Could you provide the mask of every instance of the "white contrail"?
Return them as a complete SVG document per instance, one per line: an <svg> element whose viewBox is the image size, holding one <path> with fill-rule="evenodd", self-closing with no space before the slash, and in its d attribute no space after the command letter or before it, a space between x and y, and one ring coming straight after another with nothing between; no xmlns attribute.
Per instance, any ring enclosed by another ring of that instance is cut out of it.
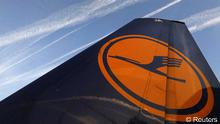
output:
<svg viewBox="0 0 220 124"><path fill-rule="evenodd" d="M96 1L96 2L91 3L91 5L87 5L86 7L82 7L83 9L80 15L78 18L71 18L69 22L68 19L64 21L58 22L54 21L58 24L52 24L55 25L55 26L50 25L52 22L47 22L49 23L50 26L44 27L40 27L40 29L38 25L38 28L41 30L34 33L30 33L32 34L27 36L29 37L32 36L37 33L41 33L47 31L57 30L62 27L74 23L80 23L77 21L86 21L91 18L102 16L106 15L115 11L119 9L121 9L127 6L140 2L144 0L126 0L128 1L120 0L122 1L118 0L117 2L113 1L109 2L100 2L100 0L98 0L99 2ZM24 61L46 49L56 43L75 32L77 30L72 30L74 31L69 32L63 36L58 39L54 41L53 41L40 49L34 52L19 60L14 63L9 65L6 63L7 64L6 66L2 65L3 68L1 68L0 73L0 74L10 69L16 65ZM109 8L108 8L102 6L107 6L107 4ZM100 8L100 4L102 5ZM86 11L84 10L85 8L86 10ZM23 32L24 33L27 31ZM88 11L89 9L89 13ZM13 41L12 39L11 41ZM57 28L58 27L60 28Z"/></svg>
<svg viewBox="0 0 220 124"><path fill-rule="evenodd" d="M174 0L173 2L169 3L162 7L148 14L143 17L144 18L150 17L157 14L170 7L182 1L183 0Z"/></svg>
<svg viewBox="0 0 220 124"><path fill-rule="evenodd" d="M36 68L27 72L23 73L22 74L11 77L8 79L4 81L0 81L2 82L4 82L0 84L0 87L11 84L15 82L17 82L23 80L34 79L41 76L54 68L62 63L64 61L59 61L62 60L67 57L71 55L75 55L80 52L92 45L96 43L105 37L112 33L112 32L108 34L103 36L102 37L95 40L78 48L71 51L55 59L50 62Z"/></svg>
<svg viewBox="0 0 220 124"><path fill-rule="evenodd" d="M78 30L79 29L74 29L76 30L73 30L69 32L57 39L48 44L40 49L36 51L34 51L34 52L15 62L13 64L7 65L7 63L0 66L2 67L0 71L0 74L10 69L16 65L17 65L23 62L33 56L37 54L46 49L54 44L55 44L65 38Z"/></svg>
<svg viewBox="0 0 220 124"><path fill-rule="evenodd" d="M64 9L63 10L53 14L50 16L44 19L39 21L34 24L27 26L17 31L10 33L12 32L7 33L4 35L0 37L1 44L0 45L1 46L2 46L22 40L36 36L46 33L50 32L55 31L63 27L70 25L75 25L86 20L92 16L88 16L91 15L100 9L114 3L116 1L110 0L105 1L97 0L96 0L87 5L84 5L77 7L74 5L71 6Z"/></svg>
<svg viewBox="0 0 220 124"><path fill-rule="evenodd" d="M83 23L97 17L100 17L108 14L117 10L136 3L143 1L144 0L94 0L93 2L89 3L85 3L79 6L73 5L58 12L50 16L31 25L25 27L16 31L7 33L0 36L0 47L3 46L23 40L37 36L43 34L55 31L67 26L73 26L78 24Z"/></svg>
<svg viewBox="0 0 220 124"><path fill-rule="evenodd" d="M18 64L22 62L28 58L34 55L47 48L53 44L57 42L71 34L73 32L70 32L66 34L60 38L54 41L37 51L36 51L30 55L24 58L9 66L8 66L0 71L0 73L5 71ZM157 10L148 14L145 16L143 17L148 17L158 13L175 4L181 1L182 0L176 0L172 2ZM63 59L64 58L67 56L68 56L76 52L77 50L78 52L77 48L76 50L70 51L72 52L67 53L60 57L55 59L52 61L44 65L45 68L47 65L49 69L51 67L48 65L52 65L51 64ZM106 10L107 12L111 12L115 10L113 9L118 9L116 8L120 6L115 6L115 8L111 8ZM132 1L127 1L122 4L120 5L122 6L126 6L124 5L129 4L131 3L128 3ZM30 74L30 72L27 72L25 75L25 76ZM83 49L84 47L89 45L90 44L83 46L82 47ZM40 74L36 74L37 77ZM24 76L18 76L23 78ZM9 84L7 83L2 83L5 84ZM81 47L79 48L78 49L81 49ZM35 75L31 75L34 76L35 78ZM94 43L92 42L91 42L92 44ZM30 78L28 76L26 77ZM97 14L99 15L98 12ZM7 81L10 82L12 81ZM47 68L46 70L48 70Z"/></svg>
<svg viewBox="0 0 220 124"><path fill-rule="evenodd" d="M195 32L200 31L207 28L215 25L220 24L220 7L215 7L217 8L209 9L204 11L193 15L189 17L182 20L181 21L185 22L188 27L191 33Z"/></svg>
<svg viewBox="0 0 220 124"><path fill-rule="evenodd" d="M24 80L33 79L38 77L44 74L53 68L62 63L58 63L59 61L64 59L64 58L69 56L83 49L88 47L93 44L97 42L99 40L92 42L83 46L79 48L69 52L58 58L57 58L46 64L45 64L39 68L37 68L33 70L27 72L20 75L18 75L10 80L7 81L1 84L1 86L13 84L13 83L18 81L20 80ZM68 33L55 41L42 48L44 50L45 49L55 43L59 41L67 36L71 34L71 32ZM107 11L105 12L110 13L122 7L119 6L112 6L112 7L102 11ZM121 6L125 6L134 2L135 1L136 3L136 0L132 1L127 1L122 3ZM20 63L26 59L27 59L32 56L38 53L43 50L38 51L35 52L35 53L30 56L27 57L23 60L18 63ZM96 16L102 16L101 11L96 13ZM157 13L153 12L156 14L166 9L168 7L165 7L165 9L158 9L161 11L157 11ZM174 4L169 5L165 5L169 7ZM13 66L16 65L15 63ZM6 70L9 69L8 67ZM10 69L12 67L11 65Z"/></svg>
<svg viewBox="0 0 220 124"><path fill-rule="evenodd" d="M61 11L55 13L48 17L28 26L16 31L7 33L1 36L0 34L0 47L6 45L20 41L22 41L26 39L31 38L35 36L44 34L44 36L42 36L34 41L32 41L24 48L19 50L20 53L49 35L53 32L69 25L74 26L84 22L89 21L91 24L91 19L97 17L104 16L115 11L139 2L145 1L147 0L123 0L125 1L119 0L105 0L103 4L101 4L103 1L96 6L97 2L100 0L96 0L96 3L95 1L89 5L85 4L87 5L82 4L78 6L77 8L75 4ZM6 56L5 52L7 52L7 48L0 52L2 54ZM84 9L88 9L86 11L91 8L92 8L87 14L84 10ZM11 57L9 61L12 61ZM7 57L9 57L8 54ZM88 25L87 23L86 26Z"/></svg>
<svg viewBox="0 0 220 124"><path fill-rule="evenodd" d="M108 34L101 37L97 39L82 46L67 53L66 53L63 55L59 57L44 65L42 66L46 67L58 62L59 61L67 57L68 56L75 54L77 54L77 53L82 51L92 45L96 43L102 39L106 37L112 33L111 31L109 34L108 32Z"/></svg>
<svg viewBox="0 0 220 124"><path fill-rule="evenodd" d="M0 70L0 73L5 71L5 70L9 69L14 66L20 63L34 55L44 50L54 44L58 42L68 36L80 30L85 27L89 24L91 23L86 23L88 24L85 24L69 32L58 38L58 39L51 42L45 46L34 52L28 55L21 59L21 55L23 57L26 50L28 52L29 47L30 47L37 42L43 38L41 37L36 40L19 51L15 51L17 52L15 53L19 55L10 56L6 54L2 57L7 58L5 57L6 55L8 59L9 58L6 62L6 60L3 61L3 64L0 64L0 69L3 69L1 70L3 71ZM20 60L17 60L18 59Z"/></svg>

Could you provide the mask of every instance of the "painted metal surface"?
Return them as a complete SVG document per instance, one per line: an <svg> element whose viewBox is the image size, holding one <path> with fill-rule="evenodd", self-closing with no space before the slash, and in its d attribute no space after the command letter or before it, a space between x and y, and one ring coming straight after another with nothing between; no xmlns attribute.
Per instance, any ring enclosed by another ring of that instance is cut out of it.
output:
<svg viewBox="0 0 220 124"><path fill-rule="evenodd" d="M219 107L220 99L218 99L220 94L220 85L202 54L184 23L180 22L160 19L145 19L143 18L134 20L118 30L56 68L4 100L0 104L0 124L12 124L16 123L29 124L89 124L104 124L118 123L116 124L156 123L175 122L184 123L187 117L198 117L203 118L208 117L212 118L220 116Z"/></svg>

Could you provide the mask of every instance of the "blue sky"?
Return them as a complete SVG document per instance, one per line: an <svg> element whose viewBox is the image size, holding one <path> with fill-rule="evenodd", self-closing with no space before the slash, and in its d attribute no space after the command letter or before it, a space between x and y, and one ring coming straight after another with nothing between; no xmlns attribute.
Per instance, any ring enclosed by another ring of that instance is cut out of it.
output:
<svg viewBox="0 0 220 124"><path fill-rule="evenodd" d="M22 2L19 0L0 0L0 7L0 59L0 100L8 96L31 82L50 70L78 53L102 37L119 28L135 18L139 18L145 16L151 17L185 21L208 62L212 68L218 79L220 79L220 67L218 63L220 62L220 57L218 57L220 50L219 34L220 30L220 0L208 0L204 1L198 0L129 0L48 0L23 0Z"/></svg>

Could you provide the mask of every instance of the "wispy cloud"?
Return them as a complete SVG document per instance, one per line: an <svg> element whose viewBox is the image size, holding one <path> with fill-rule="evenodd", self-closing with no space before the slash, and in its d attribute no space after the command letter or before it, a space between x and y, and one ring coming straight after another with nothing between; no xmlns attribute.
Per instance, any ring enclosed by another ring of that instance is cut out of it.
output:
<svg viewBox="0 0 220 124"><path fill-rule="evenodd" d="M216 8L206 10L195 14L182 20L181 21L185 22L188 27L191 33L195 32L200 31L209 27L214 26L218 24L220 24L220 7L216 7Z"/></svg>
<svg viewBox="0 0 220 124"><path fill-rule="evenodd" d="M133 0L121 1L119 0L120 4L118 5L119 4L115 1L108 2L109 7L107 9L105 8L100 8L100 10L98 11L93 13L96 14L93 16L103 16L108 14L117 10L125 7L136 3L139 2L144 1L142 0ZM72 31L67 33L61 37L50 43L38 50L21 59L17 61L12 64L5 66L1 66L4 68L1 68L0 73L2 73L10 69L20 63L21 63L36 54L37 54L42 51L46 49L52 45L60 41L66 37L80 29L79 27L79 29L75 29ZM44 69L47 65L48 67L49 68L44 70L48 70L52 67L50 66L55 67L51 65L51 64L61 60L67 56L68 56L76 52L78 49L72 51L68 53L67 53L62 56L55 59L50 62L43 65ZM176 4L177 3L181 1L182 0L176 0L172 2L171 2L155 11L152 12L146 15L145 17L147 16L151 16L160 12L171 6ZM38 70L37 68L36 70L32 70L29 72L25 72L27 73L16 76L19 77L25 78L24 77L30 78L30 77L26 75L31 75L35 77L36 76L38 76L43 73L39 72L37 74L31 74L32 72ZM86 45L79 48L80 49L85 47L89 45L90 43ZM2 84L8 84L7 82L14 82L11 80L4 83ZM96 5L94 3L90 3L94 6ZM54 14L57 15L63 15L61 14ZM30 35L31 38L34 35ZM19 79L17 78L12 78L15 79ZM108 4L106 3L105 3L106 5ZM81 8L86 8L84 7L83 7ZM69 9L68 7L67 11ZM105 10L101 11L103 9ZM49 19L47 20L52 20L50 19ZM91 43L93 43L92 41Z"/></svg>
<svg viewBox="0 0 220 124"><path fill-rule="evenodd" d="M82 45L82 46L67 53L55 59L54 59L51 61L38 67L24 73L17 75L11 77L5 80L0 81L4 83L2 83L1 82L0 87L11 84L15 82L24 81L33 79L37 79L36 78L41 76L54 68L62 63L63 63L63 62L66 57L70 57L75 55L92 45L96 43L102 39L110 34L112 33L110 33L106 35L91 42L84 45Z"/></svg>
<svg viewBox="0 0 220 124"><path fill-rule="evenodd" d="M127 6L143 1L144 0L95 0L90 3L83 3L80 5L72 5L62 10L51 15L50 16L35 23L24 27L24 28L11 32L9 32L0 36L0 47L7 45L30 38L41 35L47 33L55 31L67 26L73 26L87 21L94 18L104 16L119 9L121 9Z"/></svg>
<svg viewBox="0 0 220 124"><path fill-rule="evenodd" d="M23 62L33 56L37 54L51 46L56 43L67 37L73 33L79 30L77 29L75 29L71 31L62 36L46 45L43 47L31 53L24 57L19 59L20 60L14 61L11 63L6 63L1 65L0 68L1 66L0 74L6 71L19 64Z"/></svg>
<svg viewBox="0 0 220 124"><path fill-rule="evenodd" d="M102 0L97 0L87 5L83 6L78 10L73 10L72 11L73 7L70 7L66 9L59 13L49 17L43 21L45 23L40 23L40 25L34 26L29 27L31 28L26 28L23 30L7 35L6 34L7 37L0 37L0 41L1 39L2 38L2 43L1 41L0 46L5 44L8 43L13 43L18 41L21 39L29 38L40 34L47 33L52 31L59 30L59 29L69 25L75 25L83 22L90 21L91 18L100 17L104 16L118 10L131 5L144 1L145 0L126 0L128 1L122 0L106 0L105 2ZM79 27L79 28L69 32L64 35L56 40L55 40L38 50L24 57L19 60L12 63L6 63L0 66L2 67L0 71L0 73L2 73L23 62L33 56L37 54L60 41L68 36L81 29L83 27ZM62 15L63 20L60 20L60 19Z"/></svg>
<svg viewBox="0 0 220 124"><path fill-rule="evenodd" d="M17 75L12 76L8 78L5 80L1 80L2 83L0 83L0 88L3 88L3 90L7 91L9 93L6 93L0 94L0 101L8 96L14 92L16 92L16 91L30 83L32 81L45 74L62 63L66 57L69 57L75 55L93 44L97 42L98 41L93 41L93 42L86 44L65 54L60 57L57 58L51 61L50 62L33 69L24 73ZM11 90L9 90L9 88L11 89L11 86L16 86L16 89ZM24 82L18 86L15 85L18 83L20 82ZM4 88L5 86L7 88ZM10 87L8 87L9 85Z"/></svg>
<svg viewBox="0 0 220 124"><path fill-rule="evenodd" d="M144 16L144 18L150 17L159 13L172 6L182 1L183 0L174 0L174 1L169 3L164 6L163 6L156 10L152 12L147 14L147 15Z"/></svg>
<svg viewBox="0 0 220 124"><path fill-rule="evenodd" d="M74 15L74 14L71 16L66 13L73 11L71 10L74 9L70 7L64 10L58 14L57 13L45 19L44 20L32 25L8 34L3 37L0 36L1 41L1 37L5 43L1 44L0 46L2 46L17 42L21 40L22 40L40 35L46 33L52 32L60 29L66 26L75 25L79 24L80 23L88 21L93 18L100 17L104 16L117 10L125 7L139 2L144 0L126 0L128 1L120 0L111 0L106 1L101 4L99 2L103 0L97 0L91 3L91 4L80 7L81 11L78 10L77 13L85 13L83 14L78 14L76 19ZM0 86L12 85L17 82L25 80L26 81L30 79L35 79L40 76L44 74L63 62L66 57L70 57L80 51L90 46L100 40L99 38L98 40L91 42L65 54L43 65L29 71L16 76L12 77L8 80L6 80L0 84ZM43 50L60 41L74 32L75 31L71 31L66 34L58 39L48 44L42 48L32 53L18 61L17 61L9 66L5 67L0 70L0 73L2 73L31 57L36 54L37 54ZM145 17L149 17L154 15L180 2L182 0L176 0L146 15ZM93 7L96 6L90 12L84 10L88 10ZM21 35L26 32L30 32L24 36L20 36ZM68 17L64 17L66 16L60 13L65 13L69 16ZM21 37L16 38L16 34L17 35Z"/></svg>

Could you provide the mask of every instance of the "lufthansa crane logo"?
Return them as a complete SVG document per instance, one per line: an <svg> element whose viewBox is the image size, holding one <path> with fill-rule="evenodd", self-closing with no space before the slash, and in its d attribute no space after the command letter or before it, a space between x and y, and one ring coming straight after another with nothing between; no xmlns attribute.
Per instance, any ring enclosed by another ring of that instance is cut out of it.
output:
<svg viewBox="0 0 220 124"><path fill-rule="evenodd" d="M183 54L176 49L169 46L164 42L153 38L142 35L125 35L113 39L105 43L100 49L98 57L98 61L100 69L107 81L125 98L145 111L169 121L185 121L187 117L206 117L211 112L214 103L213 92L209 83L205 76L196 65Z"/></svg>

